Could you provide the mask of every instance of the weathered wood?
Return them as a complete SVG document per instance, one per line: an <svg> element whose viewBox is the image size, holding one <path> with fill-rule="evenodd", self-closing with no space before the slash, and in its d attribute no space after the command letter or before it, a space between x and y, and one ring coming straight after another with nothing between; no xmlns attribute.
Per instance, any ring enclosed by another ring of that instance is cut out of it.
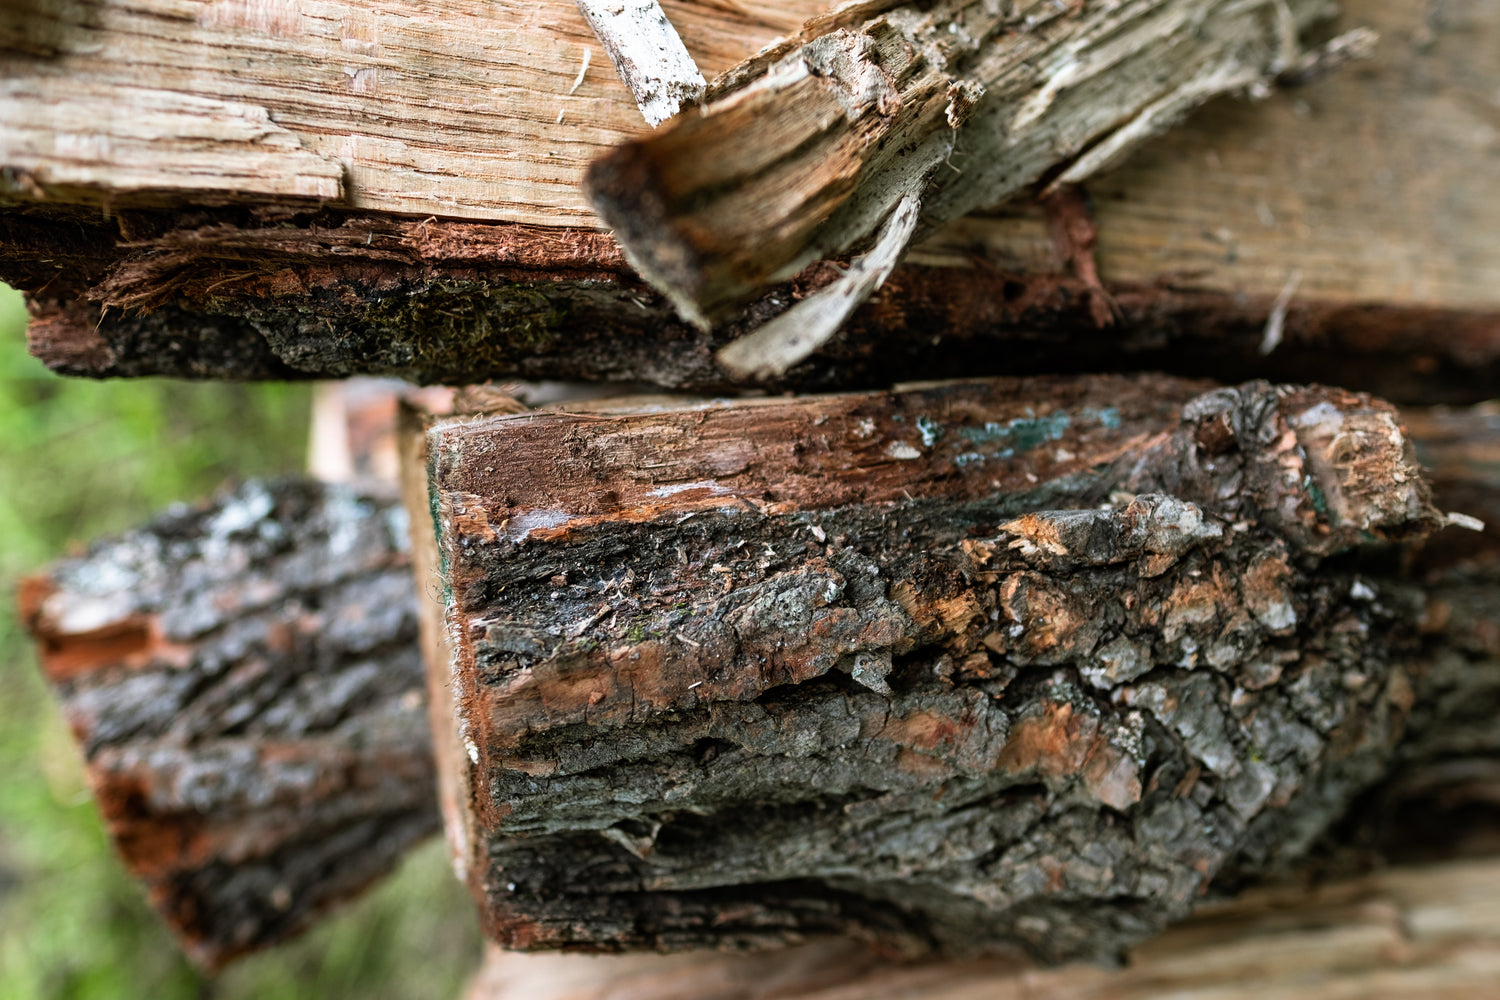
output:
<svg viewBox="0 0 1500 1000"><path fill-rule="evenodd" d="M1261 890L1227 905L1212 907L1130 954L1121 970L1086 967L1040 970L1001 960L895 965L847 942L822 942L776 952L743 955L699 951L682 955L584 956L523 955L492 948L467 1000L974 1000L1148 1000L1169 995L1241 1000L1273 996L1287 1000L1465 998L1491 995L1498 976L1500 862L1488 860L1396 869L1319 887Z"/></svg>
<svg viewBox="0 0 1500 1000"><path fill-rule="evenodd" d="M120 855L194 960L209 968L286 937L391 869L409 847L439 827L404 511L390 496L305 482L251 483L201 509L177 511L22 583L22 614L40 649L42 665L82 748L97 802Z"/></svg>
<svg viewBox="0 0 1500 1000"><path fill-rule="evenodd" d="M1435 10L1421 0L1350 0L1336 31L1370 23L1385 39L1372 60L1260 103L1218 101L1093 185L1100 276L1120 307L1120 322L1100 332L1087 285L1062 275L1045 218L1030 210L967 218L926 242L821 357L794 370L779 384L806 389L876 385L962 370L1012 374L1067 370L1160 369L1233 381L1253 376L1343 384L1413 403L1488 399L1500 374L1500 202L1492 197L1487 95L1500 87L1500 6L1493 0L1460 0ZM253 25L219 24L210 44L186 21L121 22L105 9L52 60L17 60L17 70L59 80L96 74L169 88L178 76L151 68L185 65L204 92L243 102L249 80L276 121L293 130L323 105L336 106L340 141L354 133L349 177L378 176L357 204L387 208L379 193L400 188L412 216L331 207L324 213L199 209L186 194L156 201L161 211L132 209L130 192L103 190L113 214L71 211L55 190L42 202L19 188L0 222L0 276L32 293L34 350L56 368L78 374L274 378L379 372L435 382L513 375L646 381L695 390L719 390L729 384L713 353L834 278L833 268L816 269L760 299L739 323L707 336L675 318L668 303L638 280L594 221L532 201L476 166L472 128L487 130L485 160L536 167L523 137L496 143L492 116L453 121L473 92L463 73L411 71L413 31L446 67L473 52L477 32L465 6L441 20L428 6L391 4L374 13L325 4L326 20L302 16L307 31L378 21L386 91L373 96L315 84L339 59L321 50L313 85L301 58L250 59L267 40ZM576 76L588 30L569 7L544 19L494 3L495 39L548 64L532 98L507 92L508 126L552 129L557 104ZM622 118L597 145L571 116L561 129L559 190L573 193L587 160L642 123L598 51L579 97L598 89L589 107ZM748 4L763 26L725 30L754 44L704 51L696 24L732 25L737 14L666 5L693 54L710 72L730 65L801 18ZM451 221L466 211L420 200L451 185L505 195L478 223ZM1293 270L1302 272L1280 348L1260 356L1267 316ZM416 170L382 165L387 143L357 138L374 125L399 132ZM153 33L188 30L173 58L151 59ZM423 168L430 152L463 168L438 178ZM53 7L60 26L84 7ZM323 44L306 32L284 46ZM401 130L425 129L421 144Z"/></svg>
<svg viewBox="0 0 1500 1000"><path fill-rule="evenodd" d="M1339 390L1217 389L1168 379L1099 377L941 385L867 396L450 419L427 431L428 486L447 605L446 653L428 679L455 702L447 799L460 805L459 859L497 941L524 948L758 946L826 932L856 932L909 951L1020 949L1047 959L1111 955L1186 913L1211 882L1294 862L1389 761L1412 690L1401 658L1415 647L1415 608L1368 600L1343 551L1439 525L1393 410Z"/></svg>
<svg viewBox="0 0 1500 1000"><path fill-rule="evenodd" d="M645 120L654 128L684 108L698 104L702 100L707 83L657 0L577 0L578 7L605 49L622 80L631 91Z"/></svg>
<svg viewBox="0 0 1500 1000"><path fill-rule="evenodd" d="M991 3L949 0L935 4L882 4L870 20L814 37L786 54L776 50L732 71L700 114L684 116L656 133L621 145L592 164L585 181L595 210L610 225L642 275L667 294L683 317L703 327L726 318L770 284L789 278L819 259L841 256L868 239L906 197L921 203L925 231L976 208L1007 200L1039 183L1079 183L1215 95L1267 86L1298 59L1297 38L1324 10L1320 2L1286 2L1270 8L1209 0L1117 4Z"/></svg>
<svg viewBox="0 0 1500 1000"><path fill-rule="evenodd" d="M498 0L405 0L373 6L344 0L68 0L59 4L10 6L0 13L0 44L12 60L0 98L8 108L0 132L6 202L90 205L119 209L150 203L272 203L309 210L325 204L412 215L598 227L577 184L592 155L648 128L580 12L572 4ZM694 59L710 75L728 68L826 8L823 0L667 0L665 6ZM587 50L591 68L574 88Z"/></svg>

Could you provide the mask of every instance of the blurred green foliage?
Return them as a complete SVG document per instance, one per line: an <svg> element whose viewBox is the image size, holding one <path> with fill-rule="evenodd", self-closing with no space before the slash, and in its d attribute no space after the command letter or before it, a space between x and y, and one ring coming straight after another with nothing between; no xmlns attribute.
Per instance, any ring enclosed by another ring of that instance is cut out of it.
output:
<svg viewBox="0 0 1500 1000"><path fill-rule="evenodd" d="M25 310L20 295L0 284L0 599L7 606L0 613L0 1000L236 998L452 998L477 961L480 946L471 905L449 871L441 844L430 843L378 890L296 942L237 963L216 980L204 980L187 964L135 885L117 865L94 810L75 749L46 691L13 609L16 577L94 538L142 523L170 501L205 497L227 483L247 476L296 472L302 465L311 393L307 386L204 384L151 380L86 381L56 378L25 353Z"/></svg>

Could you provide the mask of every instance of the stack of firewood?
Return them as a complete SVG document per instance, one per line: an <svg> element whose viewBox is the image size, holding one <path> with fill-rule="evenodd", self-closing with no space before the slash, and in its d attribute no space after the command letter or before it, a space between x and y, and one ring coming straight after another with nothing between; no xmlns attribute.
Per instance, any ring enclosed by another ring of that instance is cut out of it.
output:
<svg viewBox="0 0 1500 1000"><path fill-rule="evenodd" d="M122 855L193 956L208 968L283 938L371 882L439 826L499 948L650 953L604 960L495 953L474 997L596 997L598 981L644 996L1125 995L1336 977L1343 988L1401 996L1488 983L1482 857L1500 778L1499 418L1485 407L1500 360L1500 200L1493 197L1500 6L1352 3L1336 23L1312 0L1028 3L711 0L270 5L99 0L0 18L0 44L17 53L0 116L0 275L29 294L32 353L63 374L241 379L388 376L469 389L406 392L398 427L394 388L330 416L340 481L256 482L60 563L22 586L21 611L85 754L98 802ZM1128 971L1030 971L1035 963L1118 960L1138 946ZM1317 958L1266 960L1303 932ZM1429 885L1399 865L1443 861ZM1305 880L1360 877L1309 895Z"/></svg>

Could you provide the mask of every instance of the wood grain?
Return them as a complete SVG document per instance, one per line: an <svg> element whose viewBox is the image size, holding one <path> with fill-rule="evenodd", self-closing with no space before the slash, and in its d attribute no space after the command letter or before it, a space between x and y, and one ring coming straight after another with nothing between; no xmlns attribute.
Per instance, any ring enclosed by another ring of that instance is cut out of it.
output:
<svg viewBox="0 0 1500 1000"><path fill-rule="evenodd" d="M91 202L117 207L143 203L265 201L324 204L409 214L597 227L578 187L583 170L597 152L647 128L597 40L572 2L384 0L377 3L277 0L67 0L63 3L8 5L0 13L0 47L12 53L2 94L8 110L0 127L0 160L7 170L2 192L8 201ZM665 7L694 58L709 75L726 68L825 8L821 0L747 0L730 5L690 0L669 1ZM572 92L586 49L592 52L590 72Z"/></svg>
<svg viewBox="0 0 1500 1000"><path fill-rule="evenodd" d="M776 384L806 389L866 386L964 371L1000 373L1152 367L1232 381L1251 376L1352 385L1407 402L1472 402L1492 396L1500 360L1500 207L1492 196L1500 1L1351 0L1333 30L1373 23L1384 35L1373 59L1257 103L1215 102L1113 173L1092 182L1099 275L1121 311L1113 328L1096 327L1090 288L1067 269L1041 213L1015 207L962 220L924 244L826 352ZM29 292L39 315L34 349L58 369L79 374L253 378L388 373L432 382L513 376L634 380L718 392L733 383L712 357L730 338L774 317L832 280L833 269L816 269L772 290L725 330L706 336L676 319L668 303L636 278L592 215L496 201L461 211L424 197L480 173L429 181L367 152L384 148L361 140L348 155L348 178L372 176L401 198L355 202L409 207L413 215L278 210L256 195L244 209L203 210L196 202L232 198L231 190L163 195L148 212L96 170L97 187L68 194L38 183L17 160L0 229L0 276ZM222 26L211 45L198 21L151 18L137 26L128 9L80 3L55 6L23 23L84 32L92 52L15 55L11 80L36 88L104 73L110 81L171 92L181 62L206 98L247 103L255 73L296 73L297 62L250 59L257 33ZM414 156L463 162L466 124L445 119L458 77L409 71L399 79L412 96L350 97L363 117L341 119L340 137L374 127L401 131ZM461 39L430 8L383 6L371 12L397 40L419 34L455 66ZM629 98L598 53L578 97L619 88L594 102L629 117ZM1266 318L1294 272L1300 275L1280 347L1260 354ZM258 87L265 108L276 94L296 93L302 120L344 91L283 83ZM528 52L554 44L524 15L505 23ZM796 19L750 6L763 25L743 37L768 38ZM569 199L585 162L605 146L570 151ZM581 62L568 50L553 76L565 91ZM277 104L270 121L300 136L297 115ZM168 59L148 56L173 33L189 33ZM326 5L320 26L368 16ZM719 67L747 53L719 37ZM16 106L15 121L48 121L46 110ZM693 16L671 10L692 51ZM442 134L419 145L409 137L441 120ZM56 134L47 143L87 145L76 133ZM553 162L518 144L508 156ZM93 117L104 130L117 111L108 106ZM560 2L559 24L577 15ZM152 160L169 167L170 145ZM94 203L70 211L74 194Z"/></svg>

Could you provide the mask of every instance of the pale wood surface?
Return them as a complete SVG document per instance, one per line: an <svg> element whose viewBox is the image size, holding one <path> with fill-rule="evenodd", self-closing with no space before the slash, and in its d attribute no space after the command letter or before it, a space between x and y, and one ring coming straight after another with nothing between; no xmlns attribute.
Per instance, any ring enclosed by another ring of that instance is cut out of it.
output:
<svg viewBox="0 0 1500 1000"><path fill-rule="evenodd" d="M20 173L10 194L43 200L220 199L241 196L311 199L369 210L597 227L578 187L584 166L601 150L649 128L572 0L375 0L51 0L0 7L0 50L7 50L1 94L0 163ZM823 0L668 0L664 7L706 75L724 70L825 8ZM592 51L589 71L573 93L586 48Z"/></svg>
<svg viewBox="0 0 1500 1000"><path fill-rule="evenodd" d="M1339 26L1370 25L1382 36L1374 59L1259 103L1221 100L1146 146L1120 170L1090 183L1100 229L1096 260L1105 283L1169 281L1178 286L1276 296L1296 271L1302 275L1294 301L1324 300L1493 309L1500 304L1500 53L1500 1L1464 0L1437 5L1420 0L1348 0ZM1044 218L1034 212L962 219L911 259L962 265L978 250L999 265L1039 271L1054 266L1055 254Z"/></svg>
<svg viewBox="0 0 1500 1000"><path fill-rule="evenodd" d="M525 955L491 950L467 1000L859 1000L1139 1000L1192 997L1196 1000L1432 1000L1500 997L1500 860L1484 859L1392 870L1315 889L1292 887L1254 892L1234 903L1208 910L1132 952L1122 970L1080 966L1051 970L1027 969L1005 961L912 965L884 964L846 942L820 942L782 952L742 955L702 952L673 956L585 956Z"/></svg>
<svg viewBox="0 0 1500 1000"><path fill-rule="evenodd" d="M578 186L585 166L599 151L648 128L572 2L381 0L375 3L250 0L68 0L0 8L0 45L5 52L0 162L12 169L5 197L17 201L210 201L234 197L321 199L370 210L597 228ZM1383 34L1375 59L1258 104L1226 100L1210 107L1092 186L1100 221L1099 264L1106 283L1155 281L1274 297L1300 271L1297 298L1492 309L1500 304L1500 60L1500 0L1347 0L1338 27L1371 24ZM720 72L827 6L826 0L669 0L665 7L706 76ZM966 266L977 249L1002 266L1049 271L1057 264L1044 219L1029 215L965 219L918 255L917 260ZM594 50L584 82L569 96L586 47Z"/></svg>

